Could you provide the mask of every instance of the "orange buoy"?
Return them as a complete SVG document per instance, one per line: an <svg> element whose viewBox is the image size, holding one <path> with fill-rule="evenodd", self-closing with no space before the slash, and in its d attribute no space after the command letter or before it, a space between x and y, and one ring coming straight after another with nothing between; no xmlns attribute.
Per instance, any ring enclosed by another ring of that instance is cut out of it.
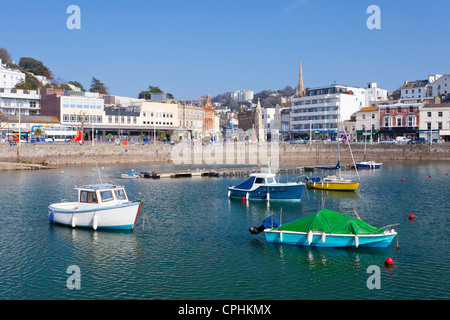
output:
<svg viewBox="0 0 450 320"><path fill-rule="evenodd" d="M413 220L415 218L414 214L411 214L408 216L409 220Z"/></svg>

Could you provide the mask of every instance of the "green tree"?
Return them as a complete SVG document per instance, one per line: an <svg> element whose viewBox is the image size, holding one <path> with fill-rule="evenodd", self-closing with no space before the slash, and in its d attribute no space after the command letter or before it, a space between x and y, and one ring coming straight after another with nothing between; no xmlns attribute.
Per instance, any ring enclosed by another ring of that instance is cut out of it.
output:
<svg viewBox="0 0 450 320"><path fill-rule="evenodd" d="M140 92L138 96L139 99L144 99L148 100L151 98L151 94L164 93L158 86L149 86L149 90L143 91Z"/></svg>
<svg viewBox="0 0 450 320"><path fill-rule="evenodd" d="M68 84L70 84L80 88L82 92L86 92L85 91L84 87L78 82L76 81L69 81Z"/></svg>
<svg viewBox="0 0 450 320"><path fill-rule="evenodd" d="M49 79L52 79L52 74L51 72L42 62L30 57L22 57L19 62L19 66L25 71L38 75L44 76Z"/></svg>
<svg viewBox="0 0 450 320"><path fill-rule="evenodd" d="M93 76L91 83L90 90L88 91L93 92L97 92L101 94L108 94L107 90L108 90L104 83L94 77Z"/></svg>
<svg viewBox="0 0 450 320"><path fill-rule="evenodd" d="M16 84L14 88L17 89L36 90L40 89L40 88L44 87L42 83L35 77L31 74L27 72L26 74L25 72L25 80L21 80L20 82Z"/></svg>

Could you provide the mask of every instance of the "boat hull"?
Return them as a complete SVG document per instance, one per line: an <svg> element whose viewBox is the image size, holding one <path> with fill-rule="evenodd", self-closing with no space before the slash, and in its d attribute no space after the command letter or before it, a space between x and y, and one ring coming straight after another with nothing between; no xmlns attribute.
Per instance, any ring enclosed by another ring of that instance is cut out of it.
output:
<svg viewBox="0 0 450 320"><path fill-rule="evenodd" d="M376 164L370 163L357 163L356 166L359 169L379 169L381 168L381 164L379 163L374 163Z"/></svg>
<svg viewBox="0 0 450 320"><path fill-rule="evenodd" d="M134 227L139 216L142 206L142 202L130 202L107 207L85 208L81 210L76 209L71 205L74 203L63 203L53 204L48 207L48 216L50 221L54 223L75 227L98 229L109 229L132 230Z"/></svg>
<svg viewBox="0 0 450 320"><path fill-rule="evenodd" d="M293 200L300 201L306 184L296 184L294 185L290 185L264 186L260 186L254 190L235 189L231 187L228 189L230 198L240 198L244 197L250 200Z"/></svg>
<svg viewBox="0 0 450 320"><path fill-rule="evenodd" d="M269 229L265 229L264 231L266 239L269 242L283 243L303 246L326 247L387 247L397 234L395 231L381 234L371 235L358 235L356 240L356 235L347 235L325 234L325 238L322 232L313 232L308 242L308 233L301 232L283 231Z"/></svg>
<svg viewBox="0 0 450 320"><path fill-rule="evenodd" d="M360 184L359 182L345 183L325 182L311 182L311 181L307 183L309 188L324 190L343 191L356 191L358 188Z"/></svg>

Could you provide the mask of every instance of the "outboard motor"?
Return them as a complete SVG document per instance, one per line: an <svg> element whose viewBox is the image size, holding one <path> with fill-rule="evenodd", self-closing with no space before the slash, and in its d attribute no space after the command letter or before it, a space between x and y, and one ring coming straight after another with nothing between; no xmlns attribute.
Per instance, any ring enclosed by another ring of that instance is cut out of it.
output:
<svg viewBox="0 0 450 320"><path fill-rule="evenodd" d="M277 220L274 215L271 215L264 220L262 225L258 227L254 226L253 227L249 227L248 229L251 234L256 235L262 232L264 229L269 228L275 228L280 226L279 222Z"/></svg>

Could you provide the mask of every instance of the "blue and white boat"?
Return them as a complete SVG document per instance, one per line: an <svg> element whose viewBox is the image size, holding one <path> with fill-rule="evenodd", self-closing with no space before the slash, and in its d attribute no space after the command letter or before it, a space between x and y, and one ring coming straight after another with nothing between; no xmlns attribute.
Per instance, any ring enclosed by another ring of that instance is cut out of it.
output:
<svg viewBox="0 0 450 320"><path fill-rule="evenodd" d="M48 208L48 217L51 222L74 227L90 228L95 230L100 229L112 229L131 230L134 228L142 207L142 201L137 201L133 202L129 201L123 185L99 184L88 185L75 187L77 191L77 201L73 202L68 202L62 201L58 203L51 204Z"/></svg>
<svg viewBox="0 0 450 320"><path fill-rule="evenodd" d="M358 169L380 169L382 165L382 163L378 163L376 162L372 159L368 159L366 160L355 164Z"/></svg>
<svg viewBox="0 0 450 320"><path fill-rule="evenodd" d="M300 201L306 184L302 182L292 182L280 183L276 181L276 175L271 173L255 173L250 175L250 178L244 182L236 186L232 186L228 187L228 198L244 198L247 200L296 200Z"/></svg>
<svg viewBox="0 0 450 320"><path fill-rule="evenodd" d="M260 227L249 227L250 234L258 234L263 231L268 242L274 242L305 246L328 247L387 247L398 233L395 230L390 228L394 225L378 228L372 226L360 219L327 209L323 209L314 214L306 216L283 225L280 225L273 215L265 219Z"/></svg>

